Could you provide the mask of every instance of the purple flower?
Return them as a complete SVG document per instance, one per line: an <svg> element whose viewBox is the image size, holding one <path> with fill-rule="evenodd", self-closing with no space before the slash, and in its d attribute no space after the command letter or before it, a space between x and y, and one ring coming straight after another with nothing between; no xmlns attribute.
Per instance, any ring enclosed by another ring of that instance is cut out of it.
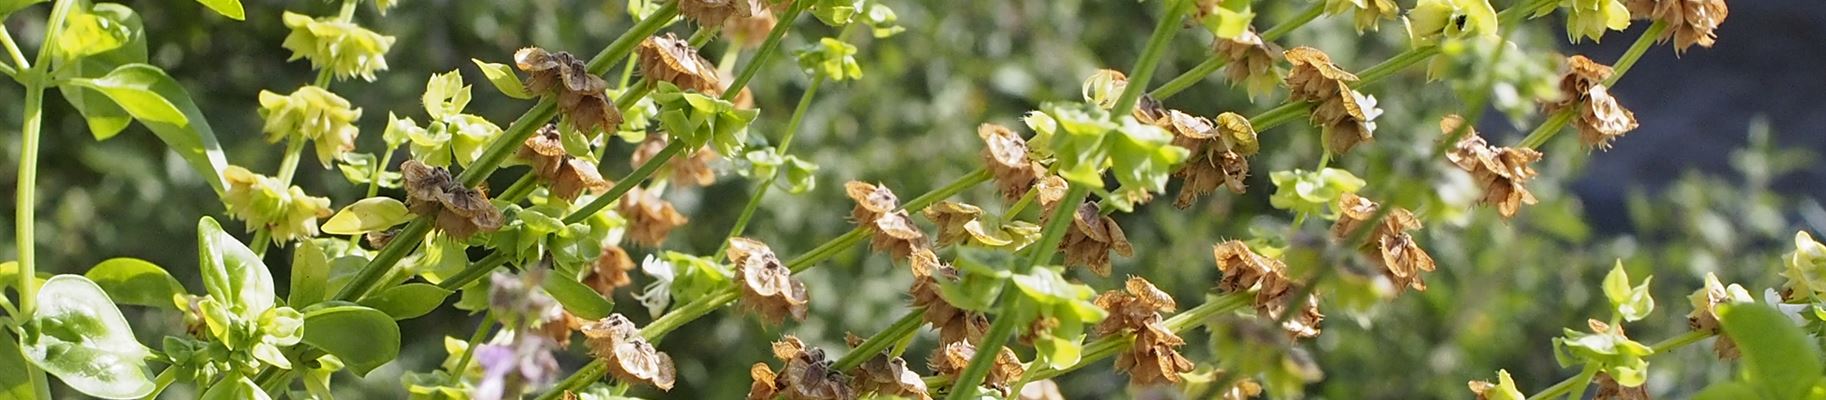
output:
<svg viewBox="0 0 1826 400"><path fill-rule="evenodd" d="M534 335L516 335L509 343L483 345L477 349L475 356L482 369L483 375L470 396L476 400L498 400L506 398L515 398L528 389L549 385L560 369L552 353L555 344L549 339Z"/></svg>

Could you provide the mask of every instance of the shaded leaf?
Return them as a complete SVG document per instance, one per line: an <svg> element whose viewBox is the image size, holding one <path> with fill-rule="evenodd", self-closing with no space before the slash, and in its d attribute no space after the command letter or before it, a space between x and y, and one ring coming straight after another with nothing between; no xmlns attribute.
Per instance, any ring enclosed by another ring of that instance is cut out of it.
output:
<svg viewBox="0 0 1826 400"><path fill-rule="evenodd" d="M144 260L132 258L113 258L102 262L91 268L85 275L99 286L118 304L146 306L174 309L175 305L172 299L174 295L186 293L182 285L163 268Z"/></svg>
<svg viewBox="0 0 1826 400"><path fill-rule="evenodd" d="M1779 311L1765 304L1722 304L1717 307L1723 329L1736 343L1741 353L1745 380L1769 398L1784 399L1798 399L1806 396L1811 383L1821 376L1822 363L1817 345L1801 328L1796 326Z"/></svg>
<svg viewBox="0 0 1826 400"><path fill-rule="evenodd" d="M386 289L360 300L359 304L378 310L387 314L398 320L414 318L427 314L436 309L453 292L434 285L422 283L412 283Z"/></svg>
<svg viewBox="0 0 1826 400"><path fill-rule="evenodd" d="M32 400L36 398L36 392L29 373L23 368L0 368L0 399ZM28 361L19 343L13 336L11 331L6 329L0 329L0 365L15 366L23 366Z"/></svg>
<svg viewBox="0 0 1826 400"><path fill-rule="evenodd" d="M235 376L228 379L223 379L211 387L201 395L200 400L269 400L270 398L258 385L245 376Z"/></svg>
<svg viewBox="0 0 1826 400"><path fill-rule="evenodd" d="M320 302L325 298L330 270L328 257L313 240L300 240L293 253L293 261L291 265L291 278L287 303L293 307L303 307Z"/></svg>
<svg viewBox="0 0 1826 400"><path fill-rule="evenodd" d="M341 360L356 374L364 376L372 370L393 360L398 355L400 343L399 328L388 314L368 307L341 305L306 311L303 342L325 351Z"/></svg>
<svg viewBox="0 0 1826 400"><path fill-rule="evenodd" d="M549 274L541 286L568 311L580 318L591 320L601 319L613 313L614 304L606 298L587 286L577 281L558 274Z"/></svg>

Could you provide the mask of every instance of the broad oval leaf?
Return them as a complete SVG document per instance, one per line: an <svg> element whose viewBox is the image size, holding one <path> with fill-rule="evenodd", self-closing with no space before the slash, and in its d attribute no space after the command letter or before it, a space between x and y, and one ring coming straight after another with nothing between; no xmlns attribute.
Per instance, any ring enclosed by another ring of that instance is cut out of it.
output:
<svg viewBox="0 0 1826 400"><path fill-rule="evenodd" d="M1797 399L1805 397L1811 386L1821 375L1822 365L1819 348L1811 338L1778 310L1763 304L1750 303L1718 305L1721 324L1725 332L1737 345L1741 353L1746 381L1770 398L1785 399Z"/></svg>
<svg viewBox="0 0 1826 400"><path fill-rule="evenodd" d="M244 376L235 376L230 379L223 379L211 387L201 395L200 400L270 400L269 396L256 383Z"/></svg>
<svg viewBox="0 0 1826 400"><path fill-rule="evenodd" d="M219 224L212 217L203 217L198 224L199 255L202 278L208 293L228 305L236 314L248 319L255 319L274 304L274 283L269 271L259 256L237 239L222 230Z"/></svg>
<svg viewBox="0 0 1826 400"><path fill-rule="evenodd" d="M181 127L188 125L188 117L169 100L153 89L153 85L163 81L172 81L162 70L145 64L129 64L118 67L100 78L76 80L71 83L100 91L136 118L147 121L174 124Z"/></svg>
<svg viewBox="0 0 1826 400"><path fill-rule="evenodd" d="M38 304L29 321L24 325L21 343L26 358L75 389L91 396L114 399L143 397L155 387L147 372L145 360L151 352L136 341L130 327L118 309L101 288L86 278L74 275L60 275L48 279L35 298Z"/></svg>
<svg viewBox="0 0 1826 400"><path fill-rule="evenodd" d="M613 313L614 304L594 290L579 282L557 274L550 274L546 278L541 286L568 311L580 318L590 320L602 319Z"/></svg>
<svg viewBox="0 0 1826 400"><path fill-rule="evenodd" d="M453 292L434 285L422 283L412 283L386 289L360 300L359 304L384 312L397 320L410 319L425 315L436 309Z"/></svg>
<svg viewBox="0 0 1826 400"><path fill-rule="evenodd" d="M356 374L364 376L370 371L393 360L398 355L400 343L398 326L390 316L383 312L368 307L347 305L320 308L306 311L303 342L325 351L341 360Z"/></svg>
<svg viewBox="0 0 1826 400"><path fill-rule="evenodd" d="M197 0L202 4L218 13L222 15L238 21L245 21L245 12L240 0Z"/></svg>
<svg viewBox="0 0 1826 400"><path fill-rule="evenodd" d="M124 257L106 260L91 268L85 275L99 286L118 304L146 306L175 309L175 304L172 300L174 295L186 293L184 287L164 269L145 260Z"/></svg>
<svg viewBox="0 0 1826 400"><path fill-rule="evenodd" d="M70 82L77 78L98 78L123 65L147 62L147 47L141 19L132 9L120 4L108 3L97 3L87 10L87 15L128 34L118 47L72 60L58 60L52 72L62 82ZM98 140L105 140L114 136L131 124L132 116L101 92L69 83L60 83L58 87L64 99L82 114L93 136Z"/></svg>
<svg viewBox="0 0 1826 400"><path fill-rule="evenodd" d="M294 251L289 290L287 303L294 308L300 308L320 302L325 298L330 272L330 264L327 256L313 240L300 240Z"/></svg>
<svg viewBox="0 0 1826 400"><path fill-rule="evenodd" d="M507 96L518 99L530 99L534 96L526 91L524 85L515 72L507 65L496 63L490 63L477 59L471 59L483 73L493 86Z"/></svg>
<svg viewBox="0 0 1826 400"><path fill-rule="evenodd" d="M382 230L411 220L411 213L402 202L388 197L373 197L358 201L343 208L322 225L321 230L326 233L338 235L354 235Z"/></svg>

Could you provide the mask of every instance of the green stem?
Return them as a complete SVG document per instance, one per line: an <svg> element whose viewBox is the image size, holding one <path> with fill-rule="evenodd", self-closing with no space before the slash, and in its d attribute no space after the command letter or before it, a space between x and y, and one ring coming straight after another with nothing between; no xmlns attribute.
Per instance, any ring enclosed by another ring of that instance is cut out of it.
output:
<svg viewBox="0 0 1826 400"><path fill-rule="evenodd" d="M1127 115L1138 102L1163 55L1167 44L1179 29L1181 21L1191 7L1191 0L1171 0L1166 7L1166 12L1156 26L1137 62L1130 72L1129 84L1125 89L1112 109L1112 115ZM979 352L979 357L993 357L995 351ZM961 394L953 394L954 399Z"/></svg>
<svg viewBox="0 0 1826 400"><path fill-rule="evenodd" d="M343 0L339 10L338 19L343 22L348 22L352 21L356 10L357 0Z"/></svg>
<svg viewBox="0 0 1826 400"><path fill-rule="evenodd" d="M32 69L31 65L24 56L19 47L11 35L9 30L4 27L4 25L0 25L0 45L3 45L6 51L13 61L18 69L22 71Z"/></svg>
<svg viewBox="0 0 1826 400"><path fill-rule="evenodd" d="M34 312L36 292L35 235L36 180L40 141L42 132L43 100L50 73L51 60L70 9L76 2L69 0L59 0L53 6L47 25L47 31L34 64L28 64L8 33L4 38L5 46L20 68L29 68L22 74L26 91L21 132L22 140L16 185L15 206L15 243L17 255L17 282L19 297L19 309L16 318L29 318ZM29 364L23 367L32 383L39 398L50 398L48 377L34 365Z"/></svg>
<svg viewBox="0 0 1826 400"><path fill-rule="evenodd" d="M498 194L497 199L509 203L517 203L531 193L537 186L537 176L530 172L523 175L508 187Z"/></svg>
<svg viewBox="0 0 1826 400"><path fill-rule="evenodd" d="M1228 59L1214 53L1212 56L1186 72L1178 76L1149 93L1153 97L1160 100L1168 98L1188 88L1201 81L1207 76L1227 64ZM1318 3L1306 9L1292 19L1280 23L1259 35L1262 41L1271 42L1321 16L1324 10L1324 3Z"/></svg>
<svg viewBox="0 0 1826 400"><path fill-rule="evenodd" d="M151 400L155 399L171 384L175 381L177 368L173 367L166 368L156 375L154 380L155 386L152 392L141 398L145 400Z"/></svg>
<svg viewBox="0 0 1826 400"><path fill-rule="evenodd" d="M18 72L12 67L0 61L0 74L6 75L9 78L17 79Z"/></svg>
<svg viewBox="0 0 1826 400"><path fill-rule="evenodd" d="M1038 191L1037 186L1030 189L1003 213L1003 219L1007 220L1014 218L1028 206L1032 204L1037 199Z"/></svg>
<svg viewBox="0 0 1826 400"><path fill-rule="evenodd" d="M548 391L538 397L537 400L554 400L563 397L565 392L581 388L600 379L607 371L607 365L600 359L596 359L587 364Z"/></svg>
<svg viewBox="0 0 1826 400"><path fill-rule="evenodd" d="M923 322L923 310L916 309L910 311L886 329L872 336L836 361L833 368L838 371L845 371L856 367L869 358L880 354L891 345L916 332Z"/></svg>
<svg viewBox="0 0 1826 400"><path fill-rule="evenodd" d="M483 340L486 335L491 329L495 321L493 313L489 312L484 314L484 318L478 325L475 331L470 338L464 351L454 369L448 372L455 376L463 376L466 369L476 349L480 346L479 342Z"/></svg>
<svg viewBox="0 0 1826 400"><path fill-rule="evenodd" d="M1425 46L1407 50L1393 57L1358 74L1359 79L1357 86L1361 88L1377 82L1418 63L1440 53L1440 49L1436 46Z"/></svg>
<svg viewBox="0 0 1826 400"><path fill-rule="evenodd" d="M1716 333L1708 331L1690 331L1681 335L1666 339L1650 346L1654 354L1658 354L1668 352L1689 345L1696 343L1707 338L1713 337Z"/></svg>
<svg viewBox="0 0 1826 400"><path fill-rule="evenodd" d="M588 218L617 200L624 194L649 177L673 157L684 150L686 143L682 140L672 140L652 158L611 187L607 192L567 215L563 221L567 224L580 222Z"/></svg>
<svg viewBox="0 0 1826 400"><path fill-rule="evenodd" d="M377 196L381 181L384 174L388 169L397 148L393 147L389 147L383 154L378 164L374 166L374 171L370 177L370 182L365 197L373 197Z"/></svg>
<svg viewBox="0 0 1826 400"><path fill-rule="evenodd" d="M1527 398L1532 399L1548 399L1563 395L1575 395L1582 394L1583 390L1573 391L1575 387L1582 387L1582 383L1589 383L1597 371L1589 366L1578 375L1561 381ZM1663 340L1650 346L1652 351L1650 356L1669 352L1714 336L1715 332L1705 331L1689 331L1683 334Z"/></svg>
<svg viewBox="0 0 1826 400"><path fill-rule="evenodd" d="M814 77L796 106L785 129L785 133L777 150L777 154L786 155L806 113L809 109L815 94L826 79L820 75ZM734 225L725 237L732 238L741 236L759 206L762 199L770 190L779 175L779 170L775 173L763 178L745 205ZM727 241L713 254L721 254L727 246Z"/></svg>
<svg viewBox="0 0 1826 400"><path fill-rule="evenodd" d="M1614 85L1646 52L1660 35L1668 26L1665 22L1657 21L1647 28L1613 66L1613 74L1603 83L1607 86ZM1560 132L1577 114L1579 107L1575 104L1553 114L1537 128L1529 133L1518 146L1529 148L1538 148Z"/></svg>

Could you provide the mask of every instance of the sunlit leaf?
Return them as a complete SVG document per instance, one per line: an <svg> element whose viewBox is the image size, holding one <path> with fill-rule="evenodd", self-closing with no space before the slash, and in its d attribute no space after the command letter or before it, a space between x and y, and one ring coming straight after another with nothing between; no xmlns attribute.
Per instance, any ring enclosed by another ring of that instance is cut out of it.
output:
<svg viewBox="0 0 1826 400"><path fill-rule="evenodd" d="M293 252L293 260L291 265L290 282L287 303L293 307L304 307L324 300L326 294L330 269L328 257L313 240L300 240Z"/></svg>
<svg viewBox="0 0 1826 400"><path fill-rule="evenodd" d="M1768 398L1779 399L1800 399L1807 393L1811 383L1821 377L1822 363L1817 343L1779 311L1766 305L1753 304L1722 304L1717 307L1723 329L1737 345L1741 353L1745 380Z"/></svg>
<svg viewBox="0 0 1826 400"><path fill-rule="evenodd" d="M453 292L434 285L422 283L411 283L386 289L360 300L360 304L383 312L398 320L415 318L429 313L437 308Z"/></svg>
<svg viewBox="0 0 1826 400"><path fill-rule="evenodd" d="M121 304L169 308L175 308L172 297L186 292L182 285L164 269L147 261L133 258L114 258L102 262L91 268L85 275L103 289L116 303Z"/></svg>
<svg viewBox="0 0 1826 400"><path fill-rule="evenodd" d="M146 359L150 353L148 349L136 341L129 325L118 309L101 288L86 278L74 275L59 275L48 280L37 294L37 307L23 327L21 343L27 358L74 389L95 397L115 399L143 397L155 388L146 368Z"/></svg>
<svg viewBox="0 0 1826 400"><path fill-rule="evenodd" d="M240 0L197 0L202 4L222 15L235 20L245 20L245 12Z"/></svg>
<svg viewBox="0 0 1826 400"><path fill-rule="evenodd" d="M321 230L326 233L337 235L353 235L383 230L402 223L408 222L411 218L411 213L402 202L388 197L375 197L361 200L343 208L322 225Z"/></svg>
<svg viewBox="0 0 1826 400"><path fill-rule="evenodd" d="M258 255L237 239L222 230L220 226L213 218L204 217L198 222L199 255L203 280L208 293L226 305L236 314L248 319L256 318L274 305L274 283L269 271Z"/></svg>
<svg viewBox="0 0 1826 400"><path fill-rule="evenodd" d="M526 91L524 85L512 68L504 64L484 62L478 59L471 59L495 88L510 97L520 99L530 99L535 97Z"/></svg>
<svg viewBox="0 0 1826 400"><path fill-rule="evenodd" d="M134 117L146 121L172 124L182 127L188 125L188 118L174 104L152 88L156 83L172 80L163 71L145 64L128 64L120 67L99 78L72 81L76 85L98 90L118 104Z"/></svg>
<svg viewBox="0 0 1826 400"><path fill-rule="evenodd" d="M0 399L35 400L36 394L31 375L23 368L0 368ZM14 337L11 331L6 329L0 329L0 365L16 366L23 366L27 361L19 342Z"/></svg>
<svg viewBox="0 0 1826 400"><path fill-rule="evenodd" d="M258 385L245 376L234 376L228 379L224 379L210 387L201 395L200 400L269 400L270 398Z"/></svg>

